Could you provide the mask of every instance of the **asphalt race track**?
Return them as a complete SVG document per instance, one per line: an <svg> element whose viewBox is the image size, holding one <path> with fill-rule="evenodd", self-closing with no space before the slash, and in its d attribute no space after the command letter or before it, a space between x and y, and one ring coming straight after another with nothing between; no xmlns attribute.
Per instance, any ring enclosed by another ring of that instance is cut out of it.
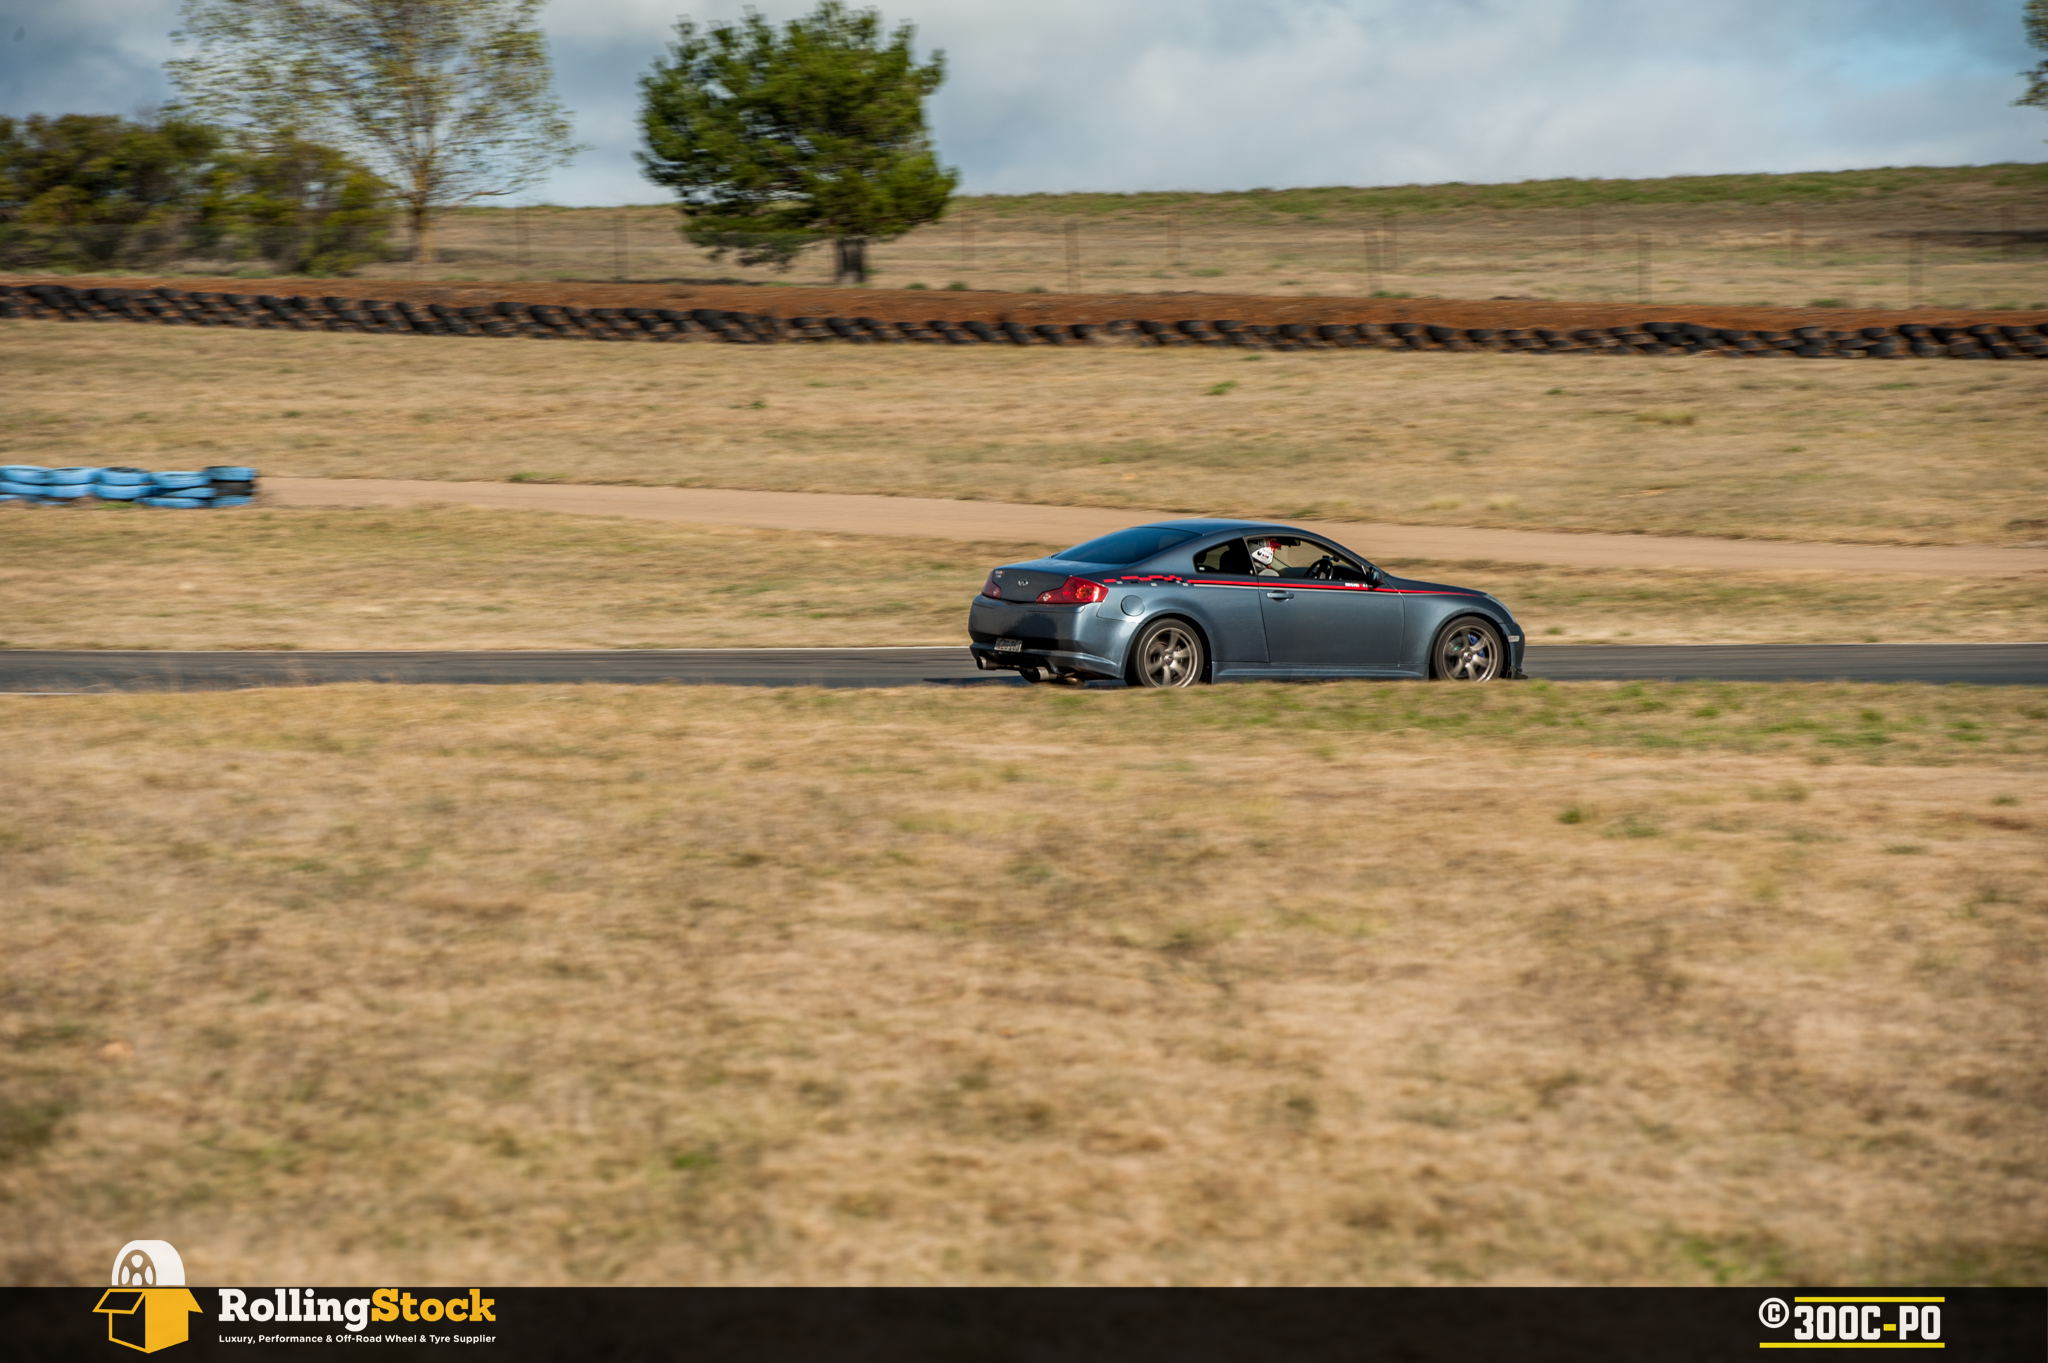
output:
<svg viewBox="0 0 2048 1363"><path fill-rule="evenodd" d="M910 648L415 652L212 652L0 650L0 693L43 694L131 691L197 691L357 682L424 684L702 684L855 688L925 685L1024 685L1009 673L978 673L965 649L947 646ZM1558 680L1838 681L2048 685L2048 643L2009 644L1573 646L1530 646L1526 667L1532 676Z"/></svg>

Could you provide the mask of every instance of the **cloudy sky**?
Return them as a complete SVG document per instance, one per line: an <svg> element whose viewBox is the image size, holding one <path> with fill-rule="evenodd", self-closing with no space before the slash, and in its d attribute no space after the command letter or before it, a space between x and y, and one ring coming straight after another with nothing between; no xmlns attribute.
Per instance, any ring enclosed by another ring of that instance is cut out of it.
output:
<svg viewBox="0 0 2048 1363"><path fill-rule="evenodd" d="M2025 45L2016 0L1155 0L886 0L884 17L917 24L921 49L944 48L951 75L931 106L941 156L962 170L964 192L1230 188L1654 175L2048 160L2048 113L2010 107L2023 85L2016 73L2043 57ZM564 204L656 202L663 197L634 166L636 84L683 13L703 21L737 17L743 0L553 0L545 12L562 94L589 150L534 197ZM159 64L170 52L178 0L0 0L0 113L133 111L169 95ZM777 20L808 10L813 0L756 0L755 7Z"/></svg>

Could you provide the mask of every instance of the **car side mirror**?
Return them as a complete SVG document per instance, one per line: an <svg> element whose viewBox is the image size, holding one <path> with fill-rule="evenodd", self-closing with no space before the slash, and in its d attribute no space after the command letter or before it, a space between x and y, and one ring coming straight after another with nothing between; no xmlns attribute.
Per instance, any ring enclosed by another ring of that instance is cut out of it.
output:
<svg viewBox="0 0 2048 1363"><path fill-rule="evenodd" d="M1368 587L1379 588L1386 580L1386 574L1375 565L1366 565L1366 579Z"/></svg>

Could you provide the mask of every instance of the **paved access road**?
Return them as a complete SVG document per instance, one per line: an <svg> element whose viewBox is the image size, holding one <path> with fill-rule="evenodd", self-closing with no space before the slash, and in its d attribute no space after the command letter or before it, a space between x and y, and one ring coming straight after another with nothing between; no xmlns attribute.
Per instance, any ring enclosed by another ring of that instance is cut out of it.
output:
<svg viewBox="0 0 2048 1363"><path fill-rule="evenodd" d="M979 673L963 647L915 648L667 650L655 651L300 652L0 651L0 693L67 693L109 691L217 690L353 682L430 684L659 683L858 688L922 685L1024 685L1009 673ZM1531 646L1526 669L1534 676L1562 680L1672 679L1677 680L1907 682L2048 685L2048 643L2011 644L1601 646Z"/></svg>

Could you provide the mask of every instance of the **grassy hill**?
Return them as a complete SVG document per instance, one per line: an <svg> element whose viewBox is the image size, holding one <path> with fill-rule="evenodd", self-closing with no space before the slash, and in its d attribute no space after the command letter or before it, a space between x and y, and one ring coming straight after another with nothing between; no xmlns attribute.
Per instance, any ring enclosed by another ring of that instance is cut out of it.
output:
<svg viewBox="0 0 2048 1363"><path fill-rule="evenodd" d="M1005 217L1062 214L1147 216L1171 210L1185 216L1224 218L1239 222L1316 221L1324 218L1392 212L1409 213L1706 205L1753 208L1771 205L1845 207L2029 204L2048 205L2048 163L2008 163L1973 167L1906 167L1840 171L1621 179L1550 179L1498 184L1449 183L1424 185L1258 189L1212 193L1190 192L1099 193L960 196L954 208Z"/></svg>

